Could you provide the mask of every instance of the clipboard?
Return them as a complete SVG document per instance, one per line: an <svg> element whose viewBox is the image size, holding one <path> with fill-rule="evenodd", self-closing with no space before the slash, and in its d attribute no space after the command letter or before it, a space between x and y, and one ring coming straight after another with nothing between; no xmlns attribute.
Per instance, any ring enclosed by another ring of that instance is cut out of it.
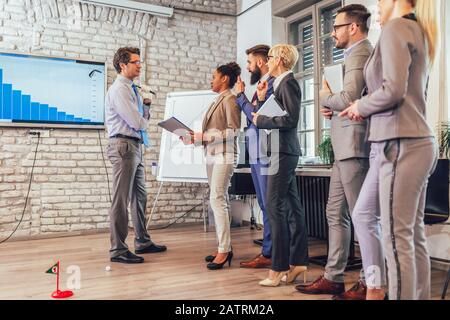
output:
<svg viewBox="0 0 450 320"><path fill-rule="evenodd" d="M162 127L164 129L177 135L181 137L185 137L187 132L188 133L192 133L193 131L188 127L176 118L172 117L170 118L158 123L158 126Z"/></svg>
<svg viewBox="0 0 450 320"><path fill-rule="evenodd" d="M324 67L324 73L323 75L330 87L332 93L335 94L343 91L344 89L344 75L343 64L335 64L337 65L328 66Z"/></svg>

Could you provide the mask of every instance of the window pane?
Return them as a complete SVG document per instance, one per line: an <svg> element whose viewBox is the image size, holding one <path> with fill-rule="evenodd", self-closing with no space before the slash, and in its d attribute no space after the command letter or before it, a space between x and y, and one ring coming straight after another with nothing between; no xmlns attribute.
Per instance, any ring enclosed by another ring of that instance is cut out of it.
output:
<svg viewBox="0 0 450 320"><path fill-rule="evenodd" d="M306 130L314 130L314 104L306 104L301 106L300 115L300 124L299 128L301 131Z"/></svg>
<svg viewBox="0 0 450 320"><path fill-rule="evenodd" d="M302 98L302 102L314 100L314 79L312 78L308 78L310 79L304 79L301 81L299 81L300 89L301 87Z"/></svg>
<svg viewBox="0 0 450 320"><path fill-rule="evenodd" d="M299 134L299 138L302 155L304 157L313 157L315 154L314 132L304 132Z"/></svg>
<svg viewBox="0 0 450 320"><path fill-rule="evenodd" d="M341 1L338 1L330 6L326 7L321 10L321 19L320 34L323 35L331 34L333 31L334 21L336 17L337 13L337 12L341 7Z"/></svg>
<svg viewBox="0 0 450 320"><path fill-rule="evenodd" d="M313 40L314 32L313 34L313 29L312 20L311 22L303 26L301 30L302 31L302 35L303 43L305 43Z"/></svg>
<svg viewBox="0 0 450 320"><path fill-rule="evenodd" d="M314 51L314 47L313 45L310 45L303 47L301 52L302 58L302 67L301 71L305 71L312 70L314 66L314 54L313 49Z"/></svg>
<svg viewBox="0 0 450 320"><path fill-rule="evenodd" d="M334 21L336 17L338 11L340 7L340 1L336 3L321 10L321 39L321 62L323 66L334 64L343 60L343 50L335 48L335 41L331 35L333 31Z"/></svg>
<svg viewBox="0 0 450 320"><path fill-rule="evenodd" d="M304 44L305 42L312 41L314 36L313 32L312 17L311 15L303 18L295 22L290 24L289 29L289 43L295 45Z"/></svg>
<svg viewBox="0 0 450 320"><path fill-rule="evenodd" d="M297 64L294 69L294 73L307 72L313 72L314 62L314 32L312 20L312 16L306 16L306 17L295 22L290 25L289 36L290 43L296 45L299 51L299 60Z"/></svg>
<svg viewBox="0 0 450 320"><path fill-rule="evenodd" d="M344 50L336 48L334 39L330 37L331 38L326 38L322 40L321 45L321 60L322 66L332 65L341 61L344 59Z"/></svg>

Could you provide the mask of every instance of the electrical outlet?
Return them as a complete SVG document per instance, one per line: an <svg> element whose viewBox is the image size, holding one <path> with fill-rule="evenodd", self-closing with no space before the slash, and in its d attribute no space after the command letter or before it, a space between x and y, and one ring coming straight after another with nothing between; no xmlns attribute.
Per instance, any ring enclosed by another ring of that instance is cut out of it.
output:
<svg viewBox="0 0 450 320"><path fill-rule="evenodd" d="M50 130L46 130L30 129L28 132L29 135L33 136L37 136L39 132L41 138L45 138L50 137Z"/></svg>

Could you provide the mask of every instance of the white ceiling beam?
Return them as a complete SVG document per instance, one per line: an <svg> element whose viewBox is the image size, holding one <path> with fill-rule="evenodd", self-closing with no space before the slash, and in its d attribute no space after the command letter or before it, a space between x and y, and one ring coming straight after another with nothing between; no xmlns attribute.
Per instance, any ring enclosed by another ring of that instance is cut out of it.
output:
<svg viewBox="0 0 450 320"><path fill-rule="evenodd" d="M123 9L147 13L153 15L167 17L172 17L173 13L173 8L143 3L135 1L127 0L79 0L80 2L85 3L106 6L114 8L118 8Z"/></svg>

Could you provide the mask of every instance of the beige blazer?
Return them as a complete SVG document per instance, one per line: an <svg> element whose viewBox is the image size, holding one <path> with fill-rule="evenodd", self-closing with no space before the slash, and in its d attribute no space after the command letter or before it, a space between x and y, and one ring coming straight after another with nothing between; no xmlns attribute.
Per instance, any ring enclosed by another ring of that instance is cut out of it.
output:
<svg viewBox="0 0 450 320"><path fill-rule="evenodd" d="M239 132L241 124L241 111L236 102L236 97L232 94L230 90L226 90L219 95L214 103L209 108L203 120L202 128L203 138L202 143L205 149L207 155L226 154L238 154L237 136Z"/></svg>
<svg viewBox="0 0 450 320"><path fill-rule="evenodd" d="M339 117L338 113L346 109L353 102L361 98L361 95L366 86L363 73L364 67L373 50L373 48L369 40L364 40L353 48L345 60L344 65L344 89L341 93L331 94L322 93L320 97L320 102L321 106L329 108L334 111L331 121L331 139L336 160L344 160L352 158L368 158L370 151L370 143L366 142L367 121L357 122L351 121L347 118Z"/></svg>

